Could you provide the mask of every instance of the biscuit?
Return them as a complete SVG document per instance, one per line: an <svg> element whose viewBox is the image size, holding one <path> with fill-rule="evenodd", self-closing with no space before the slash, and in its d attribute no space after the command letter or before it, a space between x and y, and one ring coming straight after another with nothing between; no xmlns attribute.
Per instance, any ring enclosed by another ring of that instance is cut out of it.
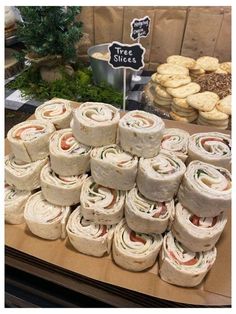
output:
<svg viewBox="0 0 236 314"><path fill-rule="evenodd" d="M227 129L228 127L228 122L229 124L228 120L225 120L225 124L221 125L211 124L205 122L200 119L200 116L197 120L197 124L200 125L211 127L214 127L220 129Z"/></svg>
<svg viewBox="0 0 236 314"><path fill-rule="evenodd" d="M167 92L174 97L179 98L185 98L190 95L197 93L200 91L200 85L196 83L192 82L190 83L177 88L167 88Z"/></svg>
<svg viewBox="0 0 236 314"><path fill-rule="evenodd" d="M198 58L196 61L199 66L206 71L213 71L217 70L217 69L219 66L219 60L216 58L208 56L205 56Z"/></svg>
<svg viewBox="0 0 236 314"><path fill-rule="evenodd" d="M165 87L169 87L174 88L179 87L183 85L185 85L191 82L191 80L190 76L186 75L174 75L164 78L160 78L160 84Z"/></svg>
<svg viewBox="0 0 236 314"><path fill-rule="evenodd" d="M172 110L175 111L177 111L185 113L190 113L197 112L197 110L195 110L195 109L191 107L186 109L187 108L182 108L178 106L174 103L172 102L171 106L176 110Z"/></svg>
<svg viewBox="0 0 236 314"><path fill-rule="evenodd" d="M211 121L218 120L226 120L228 117L228 115L220 111L215 108L214 109L208 112L200 111L199 110L199 115L204 118L208 120L213 120Z"/></svg>
<svg viewBox="0 0 236 314"><path fill-rule="evenodd" d="M155 89L156 94L161 97L167 99L172 99L171 95L167 92L166 88L161 86L162 85L157 84L156 88Z"/></svg>
<svg viewBox="0 0 236 314"><path fill-rule="evenodd" d="M220 111L226 114L231 115L231 95L229 95L219 101L216 105L216 108Z"/></svg>
<svg viewBox="0 0 236 314"><path fill-rule="evenodd" d="M208 125L226 126L228 125L228 123L229 119L221 120L208 120L200 116L199 115L198 119L200 122Z"/></svg>
<svg viewBox="0 0 236 314"><path fill-rule="evenodd" d="M218 69L217 67L217 71L216 69L215 73L225 74L229 73L227 71L223 70L219 67Z"/></svg>
<svg viewBox="0 0 236 314"><path fill-rule="evenodd" d="M192 118L190 117L195 117L197 113L198 112L194 111L189 112L176 109L172 104L171 107L172 112L173 112L179 116L184 117L188 117Z"/></svg>
<svg viewBox="0 0 236 314"><path fill-rule="evenodd" d="M224 62L220 64L219 67L221 69L224 71L228 72L226 73L231 73L231 62Z"/></svg>
<svg viewBox="0 0 236 314"><path fill-rule="evenodd" d="M189 75L189 70L186 68L182 66L177 65L173 64L166 63L159 65L157 68L157 72L160 74L165 74L169 75L178 74Z"/></svg>
<svg viewBox="0 0 236 314"><path fill-rule="evenodd" d="M166 101L161 99L157 97L156 98L155 96L154 101L156 104L160 104L162 106L170 106L171 105L171 101L170 100Z"/></svg>
<svg viewBox="0 0 236 314"><path fill-rule="evenodd" d="M192 58L187 57L179 55L172 55L167 58L167 63L179 65L190 69L194 67L196 63L196 61Z"/></svg>
<svg viewBox="0 0 236 314"><path fill-rule="evenodd" d="M213 110L213 109L219 100L219 96L215 93L206 91L205 92L197 93L193 95L189 95L186 99L187 103L192 107L199 110L204 111L209 111Z"/></svg>
<svg viewBox="0 0 236 314"><path fill-rule="evenodd" d="M173 98L172 100L175 105L181 108L186 109L193 109L191 106L190 107L186 100L186 98Z"/></svg>
<svg viewBox="0 0 236 314"><path fill-rule="evenodd" d="M156 83L156 75L158 74L155 73L151 75L151 81L155 83Z"/></svg>
<svg viewBox="0 0 236 314"><path fill-rule="evenodd" d="M178 115L172 111L170 112L170 116L171 116L173 120L184 122L190 123L191 122L192 122L197 119L198 115L197 112L194 116L188 117L183 117Z"/></svg>

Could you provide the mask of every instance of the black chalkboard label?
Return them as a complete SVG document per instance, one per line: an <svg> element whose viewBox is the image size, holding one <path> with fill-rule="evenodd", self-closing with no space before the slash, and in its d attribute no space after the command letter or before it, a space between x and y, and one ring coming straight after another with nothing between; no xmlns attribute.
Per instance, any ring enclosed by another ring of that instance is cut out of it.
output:
<svg viewBox="0 0 236 314"><path fill-rule="evenodd" d="M131 31L130 36L132 40L135 40L142 37L147 37L149 33L150 25L150 21L151 21L149 17L147 16L143 17L145 18L139 19L133 19L133 21L131 23Z"/></svg>
<svg viewBox="0 0 236 314"><path fill-rule="evenodd" d="M145 48L140 44L134 44L130 45L126 44L126 45L119 42L113 41L108 47L110 54L110 58L108 61L110 65L114 68L127 68L132 69L137 71L144 67L144 60Z"/></svg>

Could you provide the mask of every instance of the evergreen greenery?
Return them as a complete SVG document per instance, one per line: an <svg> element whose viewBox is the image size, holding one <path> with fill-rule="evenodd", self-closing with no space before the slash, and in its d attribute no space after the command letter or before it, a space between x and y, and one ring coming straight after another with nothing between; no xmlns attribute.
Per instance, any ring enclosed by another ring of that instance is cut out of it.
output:
<svg viewBox="0 0 236 314"><path fill-rule="evenodd" d="M77 21L76 17L81 11L80 7L76 6L67 7L57 6L20 6L18 8L22 17L23 21L18 23L17 31L17 35L20 41L24 43L27 51L31 57L42 57L50 55L61 55L64 61L73 61L76 57L75 43L82 37L82 23Z"/></svg>

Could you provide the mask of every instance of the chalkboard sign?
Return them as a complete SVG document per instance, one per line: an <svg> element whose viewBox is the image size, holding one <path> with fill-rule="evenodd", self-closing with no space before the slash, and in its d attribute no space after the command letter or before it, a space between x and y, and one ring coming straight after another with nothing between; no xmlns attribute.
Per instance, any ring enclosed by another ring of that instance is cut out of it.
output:
<svg viewBox="0 0 236 314"><path fill-rule="evenodd" d="M110 58L108 61L110 65L114 68L127 68L132 69L137 71L144 67L144 58L145 48L140 44L134 44L130 45L126 44L126 45L119 42L113 41L108 47L110 54Z"/></svg>
<svg viewBox="0 0 236 314"><path fill-rule="evenodd" d="M132 40L135 40L142 37L147 37L149 33L150 25L150 21L151 21L149 17L147 16L143 17L145 18L139 19L133 19L133 21L131 23L131 31L130 36Z"/></svg>

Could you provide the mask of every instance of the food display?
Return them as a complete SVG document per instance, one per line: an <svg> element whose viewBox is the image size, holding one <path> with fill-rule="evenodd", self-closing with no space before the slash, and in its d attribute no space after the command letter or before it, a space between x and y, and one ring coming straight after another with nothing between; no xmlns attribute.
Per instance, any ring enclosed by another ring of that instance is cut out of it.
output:
<svg viewBox="0 0 236 314"><path fill-rule="evenodd" d="M16 160L28 163L38 160L46 158L49 154L48 141L50 136L55 130L54 125L50 122L42 120L28 120L18 124L9 130L8 135L7 133L7 138L10 144L12 152L15 156Z"/></svg>
<svg viewBox="0 0 236 314"><path fill-rule="evenodd" d="M164 236L163 245L161 251L159 255L159 274L162 280L175 285L186 287L192 287L196 286L201 282L213 265L216 258L217 252L215 247L212 249L205 252L192 252L183 247L180 242L175 239L171 231Z"/></svg>
<svg viewBox="0 0 236 314"><path fill-rule="evenodd" d="M187 209L183 207L181 203L176 204L175 219L171 229L172 233L176 239L180 242L189 250L194 252L207 251L213 248L219 239L222 232L227 222L226 213L222 211L218 216L210 217L199 217L193 214Z"/></svg>
<svg viewBox="0 0 236 314"><path fill-rule="evenodd" d="M14 224L20 224L24 222L24 209L26 202L32 193L29 191L18 190L11 186L7 185L5 187L4 199L5 207L5 220L7 223Z"/></svg>
<svg viewBox="0 0 236 314"><path fill-rule="evenodd" d="M24 216L25 221L28 227L33 234L41 238L49 240L54 240L60 238L64 239L66 236L66 226L70 213L70 207L66 206L60 206L54 205L46 201L41 191L40 191L30 196L25 205Z"/></svg>
<svg viewBox="0 0 236 314"><path fill-rule="evenodd" d="M120 222L123 216L125 197L125 192L123 191L105 187L98 184L94 181L93 177L88 177L83 184L81 192L80 201L80 209L81 213L85 219L93 221L98 224L109 225L114 225Z"/></svg>
<svg viewBox="0 0 236 314"><path fill-rule="evenodd" d="M80 143L76 140L73 134L71 129L66 128L53 133L49 140L49 150L51 165L52 170L59 175L64 176L73 176L82 174L89 170L90 166L90 159L91 147Z"/></svg>
<svg viewBox="0 0 236 314"><path fill-rule="evenodd" d="M69 239L74 248L80 252L90 255L99 257L110 253L111 248L114 229L112 226L101 225L85 219L80 213L80 209L79 207L74 210L69 219L67 226L67 231Z"/></svg>
<svg viewBox="0 0 236 314"><path fill-rule="evenodd" d="M18 162L17 161L14 155L12 153L6 156L5 157L5 179L6 183L14 187L19 190L23 190L30 191L34 190L40 187L40 173L44 165L48 162L48 158L47 158L40 160L35 161L30 163Z"/></svg>
<svg viewBox="0 0 236 314"><path fill-rule="evenodd" d="M131 230L126 223L124 218L122 219L115 229L114 234L114 239L112 248L112 252L115 263L124 268L128 270L135 271L141 271L147 268L152 266L155 262L160 249L162 244L163 239L161 235L157 234L149 234L137 233Z"/></svg>
<svg viewBox="0 0 236 314"><path fill-rule="evenodd" d="M35 115L36 119L41 119L52 122L54 125L56 129L60 129L69 128L72 117L72 110L71 106L70 101L57 99L53 99L49 101L48 101L37 107L35 111Z"/></svg>

